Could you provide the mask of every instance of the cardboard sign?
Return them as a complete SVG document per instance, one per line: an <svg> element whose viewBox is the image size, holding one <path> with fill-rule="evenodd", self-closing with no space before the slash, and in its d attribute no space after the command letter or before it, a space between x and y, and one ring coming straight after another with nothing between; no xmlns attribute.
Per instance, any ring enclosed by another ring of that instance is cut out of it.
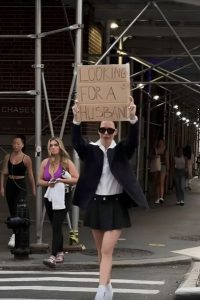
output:
<svg viewBox="0 0 200 300"><path fill-rule="evenodd" d="M128 106L130 102L130 71L129 64L115 64L111 65L88 65L78 66L77 83L77 97L79 109L79 112L77 120L82 122L83 121L100 121L104 120L123 121L129 120Z"/></svg>

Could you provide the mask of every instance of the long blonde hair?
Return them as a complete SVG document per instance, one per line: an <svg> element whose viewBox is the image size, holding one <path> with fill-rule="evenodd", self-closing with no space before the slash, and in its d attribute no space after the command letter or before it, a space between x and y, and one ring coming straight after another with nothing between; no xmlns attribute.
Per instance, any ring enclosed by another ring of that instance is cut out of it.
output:
<svg viewBox="0 0 200 300"><path fill-rule="evenodd" d="M53 141L57 142L60 149L59 155L60 157L60 162L63 168L66 170L68 169L68 160L70 159L70 155L69 154L66 150L64 146L63 141L58 137L53 137L48 140L47 149L50 161L51 164L54 160L54 158L50 150L50 145L51 141Z"/></svg>

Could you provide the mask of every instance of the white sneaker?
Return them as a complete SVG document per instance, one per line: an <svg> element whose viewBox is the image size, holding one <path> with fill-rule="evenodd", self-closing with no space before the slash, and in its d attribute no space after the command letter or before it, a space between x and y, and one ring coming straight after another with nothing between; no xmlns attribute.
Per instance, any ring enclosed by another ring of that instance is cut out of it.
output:
<svg viewBox="0 0 200 300"><path fill-rule="evenodd" d="M99 285L99 287L98 287L96 295L94 300L107 300L106 295L107 290L105 285Z"/></svg>
<svg viewBox="0 0 200 300"><path fill-rule="evenodd" d="M56 266L56 257L52 255L47 259L45 259L43 260L43 264L44 264L50 267L51 268L55 268Z"/></svg>
<svg viewBox="0 0 200 300"><path fill-rule="evenodd" d="M161 197L159 200L161 204L164 202L164 199Z"/></svg>
<svg viewBox="0 0 200 300"><path fill-rule="evenodd" d="M160 204L160 199L161 198L157 199L154 203L156 204Z"/></svg>
<svg viewBox="0 0 200 300"><path fill-rule="evenodd" d="M180 202L181 207L182 206L184 206L184 201L182 199Z"/></svg>
<svg viewBox="0 0 200 300"><path fill-rule="evenodd" d="M113 293L114 295L111 283L110 283L106 285L107 293L107 298L108 300L112 300L113 298Z"/></svg>
<svg viewBox="0 0 200 300"><path fill-rule="evenodd" d="M8 247L14 248L15 246L15 234L12 234L8 243Z"/></svg>

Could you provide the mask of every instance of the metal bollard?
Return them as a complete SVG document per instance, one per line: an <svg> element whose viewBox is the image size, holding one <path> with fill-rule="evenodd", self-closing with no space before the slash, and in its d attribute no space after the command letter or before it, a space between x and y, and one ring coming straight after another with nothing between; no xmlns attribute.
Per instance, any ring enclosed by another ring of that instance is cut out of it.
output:
<svg viewBox="0 0 200 300"><path fill-rule="evenodd" d="M6 222L8 228L11 228L15 230L15 246L12 250L11 248L11 253L15 255L15 258L27 258L30 253L29 240L29 229L30 225L29 212L27 204L27 201L24 199L20 199L18 204L17 205L16 217L9 217Z"/></svg>

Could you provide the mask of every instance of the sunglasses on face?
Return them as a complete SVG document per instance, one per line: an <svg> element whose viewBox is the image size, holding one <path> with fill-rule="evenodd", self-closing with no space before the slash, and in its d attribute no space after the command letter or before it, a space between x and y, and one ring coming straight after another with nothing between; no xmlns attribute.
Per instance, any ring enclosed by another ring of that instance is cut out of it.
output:
<svg viewBox="0 0 200 300"><path fill-rule="evenodd" d="M100 126L99 131L101 134L105 134L106 130L108 134L112 134L116 131L114 130L116 129L112 128L101 127Z"/></svg>

